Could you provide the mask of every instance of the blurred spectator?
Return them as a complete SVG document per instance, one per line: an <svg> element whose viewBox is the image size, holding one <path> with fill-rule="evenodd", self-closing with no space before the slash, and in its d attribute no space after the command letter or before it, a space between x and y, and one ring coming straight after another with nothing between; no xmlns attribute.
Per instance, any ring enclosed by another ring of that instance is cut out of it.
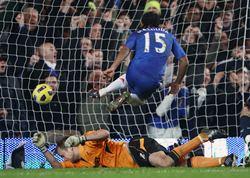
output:
<svg viewBox="0 0 250 178"><path fill-rule="evenodd" d="M7 58L4 56L0 56L0 111L0 138L28 136L29 127L28 123L28 119L26 116L27 109L24 102L24 99L20 82L18 79L12 76L8 76L7 73L7 69L8 67L7 62Z"/></svg>
<svg viewBox="0 0 250 178"><path fill-rule="evenodd" d="M41 39L41 34L37 34L37 37L36 35L38 23L38 12L36 9L32 8L25 8L24 10L15 17L15 22L13 23L10 35L6 43L7 48L9 56L9 60L15 67L14 71L14 75L19 77L22 75L23 69L27 61L27 57L31 57L32 53L34 53L34 47ZM44 37L46 35L43 35L43 39ZM40 40L38 39L40 36Z"/></svg>
<svg viewBox="0 0 250 178"><path fill-rule="evenodd" d="M36 47L40 45L45 42L46 38L50 39L53 37L51 31L45 26L39 26L39 19L40 17L38 12L35 8L31 7L26 7L21 13L17 14L17 15L15 18L16 23L13 24L12 29L11 31L14 36L10 36L13 38L10 40L15 41L15 38L19 36L20 35L26 37L26 39L30 41L30 43L24 45L29 46L36 46Z"/></svg>
<svg viewBox="0 0 250 178"><path fill-rule="evenodd" d="M89 38L93 41L91 42L95 42L92 44L97 44L95 43L99 42L99 44L102 36L102 25L99 23L94 23L91 28L89 34Z"/></svg>
<svg viewBox="0 0 250 178"><path fill-rule="evenodd" d="M216 67L217 63L227 60L230 58L229 41L227 34L224 32L222 32L222 24L221 17L217 17L215 21L214 31L215 31L212 41L208 49L206 59L206 66L211 70L212 70Z"/></svg>
<svg viewBox="0 0 250 178"><path fill-rule="evenodd" d="M2 0L0 3L0 13L2 13L3 12L7 5L7 0Z"/></svg>
<svg viewBox="0 0 250 178"><path fill-rule="evenodd" d="M189 89L191 89L195 87L197 87L202 84L203 80L203 75L205 64L204 65L205 59L205 54L206 46L203 38L203 34L201 32L199 27L194 27L190 25L185 30L181 39L181 44L187 55L189 60L189 65L187 73L186 84Z"/></svg>
<svg viewBox="0 0 250 178"><path fill-rule="evenodd" d="M178 9L177 14L174 18L174 22L173 22L175 30L176 30L177 36L177 37L181 37L180 36L188 26L191 26L201 28L200 25L201 22L200 22L202 15L201 9L193 4L188 3ZM175 6L175 3L174 4Z"/></svg>
<svg viewBox="0 0 250 178"><path fill-rule="evenodd" d="M131 19L133 19L131 26L131 29L137 29L139 26L140 20L143 14L144 8L145 10L145 5L147 1L148 0L139 0L129 1L123 0L122 2L121 9L125 10L129 12L129 17L130 15Z"/></svg>
<svg viewBox="0 0 250 178"><path fill-rule="evenodd" d="M231 33L229 31L232 27L233 23L233 20L234 14L232 10L227 10L229 11L225 11L225 12L220 14L221 19L222 17L223 30L227 32L227 33Z"/></svg>
<svg viewBox="0 0 250 178"><path fill-rule="evenodd" d="M217 86L223 78L227 72L236 71L240 70L238 69L242 69L246 68L248 71L250 68L250 62L247 58L247 56L246 49L245 49L241 46L233 49L232 54L232 58L228 60L218 63L215 69L216 74L215 75L213 81L214 85Z"/></svg>
<svg viewBox="0 0 250 178"><path fill-rule="evenodd" d="M238 80L239 80L238 75L240 71L233 72L235 71L228 72L217 88L212 84L208 85L205 89L198 90L199 98L203 97L202 98L203 103L202 104L197 111L196 116L197 114L197 124L198 128L206 127L213 128L218 128L226 130L230 136L235 136L239 134L239 120L240 112L242 108L242 95L239 87ZM199 100L198 98L198 102L200 102Z"/></svg>
<svg viewBox="0 0 250 178"><path fill-rule="evenodd" d="M229 40L229 49L231 49L235 47L236 45L240 45L240 41L239 38L240 38L242 34L240 32L241 28L239 28L239 21L234 19L234 11L231 9L226 9L226 11L221 12L220 16L222 20L222 24L223 26L222 31L226 32L228 36Z"/></svg>
<svg viewBox="0 0 250 178"><path fill-rule="evenodd" d="M174 6L172 5L174 1L173 2L169 0L162 0L160 1L161 13L161 18L163 19L167 19L171 16L171 12L173 12L174 8L173 8ZM171 6L173 9L170 8L170 4Z"/></svg>
<svg viewBox="0 0 250 178"><path fill-rule="evenodd" d="M65 14L72 14L76 12L76 10L73 6L72 8L72 2L73 4L74 0L62 0L60 6L60 12L61 12Z"/></svg>
<svg viewBox="0 0 250 178"><path fill-rule="evenodd" d="M88 22L87 20L88 24L93 24L97 15L97 9L94 3L90 1L91 2L88 2L87 10L86 10L85 14L87 14L88 20Z"/></svg>
<svg viewBox="0 0 250 178"><path fill-rule="evenodd" d="M239 91L243 94L249 92L250 82L249 70L245 67L243 69L237 72L237 76L238 78L237 83L239 86Z"/></svg>
<svg viewBox="0 0 250 178"><path fill-rule="evenodd" d="M161 28L163 28L174 34L176 33L173 25L171 20L166 20L168 21L164 21L161 26Z"/></svg>
<svg viewBox="0 0 250 178"><path fill-rule="evenodd" d="M94 0L94 3L96 7L97 11L97 15L95 16L100 17L102 16L102 10L105 2L103 1L105 0Z"/></svg>
<svg viewBox="0 0 250 178"><path fill-rule="evenodd" d="M79 109L80 114L78 116L77 121L81 132L89 131L90 130L103 128L103 129L107 128L106 124L109 116L107 109L106 111L106 106L109 102L107 98L102 98L99 100L95 100L87 96L87 92L85 91L88 91L92 89L98 89L103 88L106 84L106 80L103 79L103 75L102 70L99 69L95 70L91 70L90 74L88 76L87 83L83 82L83 85L86 85L82 86L83 90L83 98L80 105L80 111Z"/></svg>
<svg viewBox="0 0 250 178"><path fill-rule="evenodd" d="M16 19L16 20L19 24L20 27L24 26L26 27L28 31L35 31L38 27L38 25L39 15L37 10L31 7L27 7L29 8L25 8L22 13L18 14L15 19Z"/></svg>
<svg viewBox="0 0 250 178"><path fill-rule="evenodd" d="M37 60L33 60L32 56L31 59L29 63L30 66L31 64L31 66L37 63L38 63L43 60L45 64L52 70L55 70L57 61L57 51L55 47L52 43L43 43L38 49L38 54L37 56L41 58L42 60L36 61ZM34 58L36 58L36 53L35 55L34 53Z"/></svg>
<svg viewBox="0 0 250 178"><path fill-rule="evenodd" d="M111 1L104 1L104 7L101 18L101 22L100 23L102 26L101 39L102 37L101 50L102 48L104 58L106 63L104 64L104 68L107 68L110 62L112 63L113 60L115 56L115 53L117 49L117 45L119 42L118 38L118 34L116 30L114 28L115 25L112 19L114 12L114 2L113 0Z"/></svg>
<svg viewBox="0 0 250 178"><path fill-rule="evenodd" d="M94 89L98 90L102 88L103 88L106 83L106 82L103 77L103 72L99 69L95 69L97 70L93 70L90 74L88 78L88 89Z"/></svg>
<svg viewBox="0 0 250 178"><path fill-rule="evenodd" d="M161 13L161 6L159 2L160 1L154 0L150 0L148 1L147 1L146 5L145 3L144 13L147 12L154 12L160 15Z"/></svg>
<svg viewBox="0 0 250 178"><path fill-rule="evenodd" d="M131 31L130 32L130 27L132 23L132 22L128 14L128 12L124 11L122 12L120 12L117 17L115 21L116 29L116 31L120 34L122 34L122 37L120 37L121 40L125 40L128 36Z"/></svg>
<svg viewBox="0 0 250 178"><path fill-rule="evenodd" d="M70 26L71 30L76 30L78 28L84 28L86 26L87 20L87 16L83 14L84 15L76 16L72 16L71 21L71 22Z"/></svg>
<svg viewBox="0 0 250 178"><path fill-rule="evenodd" d="M215 20L218 16L221 11L222 11L220 7L218 5L218 1L216 0L204 1L206 0L197 0L197 3L201 10L201 23L200 25L201 31L206 39L206 40L211 41L211 33L213 25Z"/></svg>
<svg viewBox="0 0 250 178"><path fill-rule="evenodd" d="M67 42L69 37L71 36L70 33L70 29L72 25L72 17L77 11L75 7L73 7L73 4L74 0L61 0L59 1L52 1L50 5L51 5L51 11L46 14L47 18L47 22L45 22L45 24L53 33L53 43L56 47L57 48L63 48Z"/></svg>
<svg viewBox="0 0 250 178"><path fill-rule="evenodd" d="M88 38L84 38L86 37L82 38L80 42L81 46L81 53L83 58L87 58L86 57L90 52L92 49L92 41Z"/></svg>
<svg viewBox="0 0 250 178"><path fill-rule="evenodd" d="M72 16L70 24L71 36L71 38L80 38L89 36L89 35L91 28L91 26L95 23L94 19L95 20L96 9L90 9L86 8L88 9L82 13L84 14L75 15L77 16Z"/></svg>
<svg viewBox="0 0 250 178"><path fill-rule="evenodd" d="M202 85L198 86L192 90L190 91L192 92L189 99L189 104L190 108L189 112L188 125L189 137L193 137L198 133L200 128L207 127L214 125L210 123L214 123L213 120L211 112L214 112L215 106L215 90L211 81L210 70L206 67L204 71L204 76L203 80ZM205 99L208 98L208 100Z"/></svg>
<svg viewBox="0 0 250 178"><path fill-rule="evenodd" d="M240 85L239 87L238 80L239 80L237 74L242 71L240 70L239 70L235 72L229 72L221 82L218 86L218 90L222 91L220 95L218 94L220 97L217 98L220 102L217 101L218 109L219 113L217 113L218 117L218 124L220 128L225 127L230 136L234 136L239 135L239 130L240 132L239 125L239 119L240 113L242 109L243 104L242 95L239 89ZM216 117L216 113L214 113L215 115Z"/></svg>
<svg viewBox="0 0 250 178"><path fill-rule="evenodd" d="M77 126L76 125L76 121L75 119L71 119L71 114L73 114L70 110L70 103L66 96L64 91L60 89L59 82L56 76L50 74L45 72L42 78L41 83L45 83L51 86L53 90L54 95L52 101L49 103L45 105L40 105L34 102L32 103L32 107L30 111L33 111L29 114L34 114L33 118L35 118L33 125L33 129L41 131L57 130L61 130L63 132L66 130L76 130Z"/></svg>
<svg viewBox="0 0 250 178"><path fill-rule="evenodd" d="M98 69L102 69L103 57L103 52L99 49L94 49L92 52L87 54L86 59L85 65L87 68L87 69L91 70Z"/></svg>
<svg viewBox="0 0 250 178"><path fill-rule="evenodd" d="M176 16L178 4L178 0L173 0L171 4L170 5L170 9L169 7L170 13L170 17Z"/></svg>
<svg viewBox="0 0 250 178"><path fill-rule="evenodd" d="M24 71L23 76L22 74L23 83L23 87L25 91L25 98L30 101L31 96L31 92L42 79L43 76L45 72L53 74L55 76L59 76L59 75L58 71L56 71L57 59L57 51L52 43L44 43L38 48L37 49L34 55L32 55L28 64L28 66Z"/></svg>
<svg viewBox="0 0 250 178"><path fill-rule="evenodd" d="M190 25L195 26L199 26L200 21L202 16L202 14L201 10L197 7L193 6L195 7L189 7L191 8L187 9L187 11L184 16L184 23L186 26ZM185 27L184 28L185 30Z"/></svg>

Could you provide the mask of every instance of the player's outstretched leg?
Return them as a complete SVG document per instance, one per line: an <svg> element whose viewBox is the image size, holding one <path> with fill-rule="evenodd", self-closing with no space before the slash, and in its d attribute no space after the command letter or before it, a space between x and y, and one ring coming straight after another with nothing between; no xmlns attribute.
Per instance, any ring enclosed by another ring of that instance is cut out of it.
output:
<svg viewBox="0 0 250 178"><path fill-rule="evenodd" d="M88 96L91 98L101 98L99 92L99 90L92 89L88 92Z"/></svg>
<svg viewBox="0 0 250 178"><path fill-rule="evenodd" d="M199 168L217 167L223 165L227 167L235 167L236 165L237 158L234 154L230 154L230 155L224 157L216 158L209 158L202 156L197 156L190 158L187 162L188 167Z"/></svg>
<svg viewBox="0 0 250 178"><path fill-rule="evenodd" d="M214 130L203 129L199 135L188 142L180 146L175 148L171 151L169 155L174 161L177 166L178 164L180 159L181 159L187 155L190 152L194 149L198 147L201 144L208 141L212 141L213 139L222 138L226 138L227 136L224 131L220 130L212 129Z"/></svg>
<svg viewBox="0 0 250 178"><path fill-rule="evenodd" d="M145 100L140 99L136 94L131 93L129 98L127 102L129 103L127 104L130 104L134 106L142 105L145 104Z"/></svg>
<svg viewBox="0 0 250 178"><path fill-rule="evenodd" d="M93 89L89 91L88 96L92 98L100 98L106 96L107 94L118 90L127 88L128 85L126 79L126 74L123 74L123 75L119 77L119 78L112 82L106 87L99 90L97 90Z"/></svg>
<svg viewBox="0 0 250 178"><path fill-rule="evenodd" d="M130 93L127 91L125 92L124 92L118 97L113 101L112 100L108 106L107 105L107 109L109 112L113 112L114 111L124 103L127 102L130 97Z"/></svg>

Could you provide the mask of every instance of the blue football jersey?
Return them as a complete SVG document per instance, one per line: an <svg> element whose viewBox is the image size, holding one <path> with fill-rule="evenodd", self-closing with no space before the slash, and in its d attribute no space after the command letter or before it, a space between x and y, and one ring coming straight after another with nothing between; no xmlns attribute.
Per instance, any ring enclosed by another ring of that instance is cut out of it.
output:
<svg viewBox="0 0 250 178"><path fill-rule="evenodd" d="M161 80L166 66L166 62L169 56L173 53L176 59L180 59L186 55L184 51L174 36L163 28L146 28L148 29L143 29L132 33L127 40L125 44L128 48L135 52L135 56L131 61L127 71L127 75L132 75L135 70L143 75L145 75L149 78L153 80L157 80L157 81Z"/></svg>
<svg viewBox="0 0 250 178"><path fill-rule="evenodd" d="M148 28L132 33L127 40L125 45L130 49L135 52L135 56L131 61L128 68L126 73L126 77L128 84L128 88L131 93L135 94L142 99L146 99L151 96L154 91L159 87L162 80L162 76L164 75L164 71L166 67L168 57L173 53L176 59L179 59L186 56L185 52L172 34L161 28Z"/></svg>

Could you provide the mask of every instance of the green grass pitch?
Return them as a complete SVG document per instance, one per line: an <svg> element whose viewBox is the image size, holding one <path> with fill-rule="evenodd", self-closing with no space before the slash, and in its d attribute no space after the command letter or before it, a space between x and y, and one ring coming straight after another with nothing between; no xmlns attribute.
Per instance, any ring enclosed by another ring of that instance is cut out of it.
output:
<svg viewBox="0 0 250 178"><path fill-rule="evenodd" d="M42 178L40 177L47 178L132 178L130 177L137 178L250 178L250 168L226 168L222 167L220 168L206 168L202 169L184 168L139 168L135 169L117 168L112 169L110 168L94 168L72 169L51 169L47 170L43 169L37 170L24 170L20 169L12 170L4 170L0 171L0 177L3 178Z"/></svg>

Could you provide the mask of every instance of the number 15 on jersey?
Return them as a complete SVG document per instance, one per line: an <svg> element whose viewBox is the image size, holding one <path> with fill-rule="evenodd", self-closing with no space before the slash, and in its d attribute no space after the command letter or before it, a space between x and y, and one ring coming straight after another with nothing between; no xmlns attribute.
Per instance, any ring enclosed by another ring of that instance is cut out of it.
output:
<svg viewBox="0 0 250 178"><path fill-rule="evenodd" d="M159 48L155 47L155 51L158 53L164 53L166 49L166 45L167 46L164 40L166 37L167 36L163 33L155 33L155 41L156 43L160 43L161 45L161 47ZM145 40L145 45L144 52L149 53L150 51L150 36L149 32L148 32L144 34Z"/></svg>

